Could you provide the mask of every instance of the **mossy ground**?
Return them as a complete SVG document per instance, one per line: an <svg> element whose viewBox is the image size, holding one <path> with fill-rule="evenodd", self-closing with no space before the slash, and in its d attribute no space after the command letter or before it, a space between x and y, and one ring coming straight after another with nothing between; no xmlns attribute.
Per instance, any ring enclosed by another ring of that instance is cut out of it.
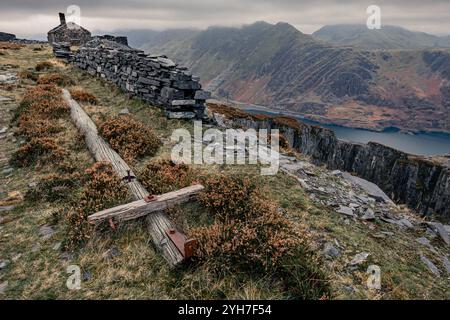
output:
<svg viewBox="0 0 450 320"><path fill-rule="evenodd" d="M8 259L11 263L0 272L0 283L8 280L8 287L0 299L284 299L291 298L279 283L272 281L270 275L264 277L224 272L219 275L211 271L207 263L195 268L187 266L179 270L170 270L161 256L153 249L144 222L140 220L119 225L117 230L94 234L84 248L71 254L62 255L60 249L55 249L55 245L65 240L63 214L69 207L64 203L47 203L39 200L21 202L12 212L1 215L13 218L11 222L1 225L0 236L0 259ZM260 178L268 197L278 202L297 226L308 230L314 248L319 252L324 242L336 239L345 249L341 257L324 265L329 276L334 298L375 299L450 299L448 278L435 278L421 262L418 254L419 250L415 233L394 231L395 236L384 239L375 239L368 224L360 223L346 224L343 217L327 209L314 205L296 181L280 173L268 178ZM83 105L92 118L99 123L118 114L126 106L134 116L155 130L164 143L154 158L168 158L171 148L170 135L174 129L181 128L192 130L192 123L180 120L166 120L162 111L136 99L131 99L111 84L82 72L51 58L51 49L47 47L41 51L33 51L31 45L18 50L5 50L0 59L0 69L10 72L33 71L38 62L48 60L55 66L41 73L61 72L74 80L76 85L68 88L81 88L94 95L98 101L97 105ZM25 195L30 182L36 181L55 170L50 164L46 166L16 169L10 174L0 173L0 201L9 192L18 190ZM11 88L0 87L0 95L14 97L16 102L1 106L0 128L9 125L12 114L8 109L15 109L27 88L36 84L30 79L25 79ZM247 166L212 166L196 166L201 172L208 173L221 172L259 176L259 168ZM367 290L365 269L373 262L382 268L382 290L378 292ZM12 153L18 148L20 140L9 138L0 140L0 165L2 169L7 166ZM84 278L80 290L68 290L66 286L67 275L66 268L70 265L79 265ZM189 204L182 207L185 222L194 226L203 222L205 217L199 216L196 204ZM355 254L362 251L371 252L370 260L353 272L347 268L348 261ZM60 137L66 145L76 144L79 138L73 125L68 120ZM93 162L86 149L78 146L73 153L77 157L76 164L81 170L90 166ZM51 225L56 232L49 240L43 240L38 231L42 225ZM138 173L144 166L148 157L132 163ZM393 227L386 224L375 224L377 230L390 231Z"/></svg>

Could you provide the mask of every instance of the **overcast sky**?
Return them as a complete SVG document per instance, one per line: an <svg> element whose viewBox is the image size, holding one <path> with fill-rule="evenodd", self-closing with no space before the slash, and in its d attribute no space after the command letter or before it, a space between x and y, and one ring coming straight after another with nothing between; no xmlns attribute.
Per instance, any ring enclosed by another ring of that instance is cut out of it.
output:
<svg viewBox="0 0 450 320"><path fill-rule="evenodd" d="M202 29L212 25L237 26L263 20L272 23L282 21L290 23L304 33L311 33L323 26L329 24L354 23L364 23L367 19L366 8L370 5L381 6L382 24L398 25L414 30L443 35L450 35L450 0L318 0L314 1L294 0L130 0L80 0L0 0L0 31L13 33L20 37L46 37L47 31L59 24L58 12L66 12L68 5L78 5L81 9L81 24L92 31L98 30L109 31L124 29L139 29L196 28Z"/></svg>

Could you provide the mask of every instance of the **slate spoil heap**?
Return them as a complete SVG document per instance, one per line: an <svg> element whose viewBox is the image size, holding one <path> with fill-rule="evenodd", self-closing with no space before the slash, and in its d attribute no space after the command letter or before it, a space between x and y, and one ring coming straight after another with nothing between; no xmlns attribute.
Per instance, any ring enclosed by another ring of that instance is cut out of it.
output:
<svg viewBox="0 0 450 320"><path fill-rule="evenodd" d="M181 118L186 119L203 118L205 108L204 103L210 96L209 92L201 90L199 79L191 75L186 68L177 66L174 62L163 56L150 55L116 42L97 38L87 43L76 52L73 61L74 65L93 75L97 75L114 83L124 91L129 93L164 109L168 118Z"/></svg>

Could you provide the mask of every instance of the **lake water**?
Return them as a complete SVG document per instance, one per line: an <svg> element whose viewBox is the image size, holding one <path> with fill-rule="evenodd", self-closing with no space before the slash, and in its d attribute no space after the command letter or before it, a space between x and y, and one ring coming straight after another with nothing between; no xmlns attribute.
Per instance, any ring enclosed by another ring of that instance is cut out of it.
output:
<svg viewBox="0 0 450 320"><path fill-rule="evenodd" d="M411 154L424 155L441 155L450 153L450 134L442 133L419 133L414 135L402 133L395 129L378 132L362 129L349 128L336 125L330 125L322 124L295 116L289 115L290 117L294 117L305 123L318 125L333 130L337 138L353 142L360 143L377 142ZM242 108L246 111L252 113L261 113L269 115L281 115L280 113L263 110L247 108Z"/></svg>

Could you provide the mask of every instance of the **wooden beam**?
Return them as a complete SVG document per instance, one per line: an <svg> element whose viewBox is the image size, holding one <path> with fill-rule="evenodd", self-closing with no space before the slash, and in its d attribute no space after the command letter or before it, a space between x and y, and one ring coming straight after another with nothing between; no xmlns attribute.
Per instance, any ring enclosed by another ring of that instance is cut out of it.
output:
<svg viewBox="0 0 450 320"><path fill-rule="evenodd" d="M121 178L127 176L127 170L132 175L136 176L124 160L99 135L95 123L91 120L89 116L76 101L72 99L69 92L63 88L63 99L70 106L72 120L79 131L85 137L86 145L96 161L105 161L110 163L117 174ZM153 243L157 250L161 253L168 263L171 268L183 261L183 256L172 241L166 236L166 230L175 228L165 212L159 211L147 216L147 227ZM130 192L136 201L144 198L149 194L145 188L136 179L127 184Z"/></svg>
<svg viewBox="0 0 450 320"><path fill-rule="evenodd" d="M201 185L194 185L182 189L164 194L158 196L156 200L151 202L147 202L144 200L140 200L101 211L91 215L88 218L89 223L94 224L110 219L114 221L125 221L138 218L154 212L162 211L172 206L190 201L205 188Z"/></svg>

